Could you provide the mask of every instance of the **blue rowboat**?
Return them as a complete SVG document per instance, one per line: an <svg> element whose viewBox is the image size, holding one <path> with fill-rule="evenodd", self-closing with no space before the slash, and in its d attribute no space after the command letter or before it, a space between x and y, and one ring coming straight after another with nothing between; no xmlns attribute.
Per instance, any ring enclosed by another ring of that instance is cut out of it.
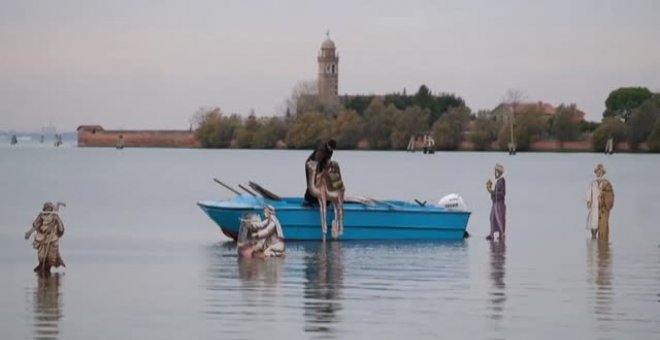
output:
<svg viewBox="0 0 660 340"><path fill-rule="evenodd" d="M464 238L470 212L432 205L423 206L403 201L389 200L385 201L375 201L371 204L365 204L348 202L344 204L344 231L339 240L458 240ZM263 209L266 204L272 205L281 224L286 240L322 240L319 208L303 206L301 197L291 197L275 200L247 195L238 195L230 200L220 201L202 201L197 203L202 210L219 226L224 234L236 241L238 235L241 219L249 214L257 214L263 218ZM331 223L334 218L333 207L329 205L327 211L327 240L331 239Z"/></svg>

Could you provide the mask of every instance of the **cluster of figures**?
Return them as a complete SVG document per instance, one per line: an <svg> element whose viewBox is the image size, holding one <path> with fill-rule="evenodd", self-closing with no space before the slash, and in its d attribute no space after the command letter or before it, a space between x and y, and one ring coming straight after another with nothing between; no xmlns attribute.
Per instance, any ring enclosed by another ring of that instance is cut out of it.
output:
<svg viewBox="0 0 660 340"><path fill-rule="evenodd" d="M264 212L265 219L261 221L257 215L250 215L242 221L237 242L237 246L238 252L241 257L254 257L258 258L273 257L279 257L284 255L285 246L284 243L284 236L281 225L275 214L275 208L270 205L266 205Z"/></svg>
<svg viewBox="0 0 660 340"><path fill-rule="evenodd" d="M344 188L338 165L330 159L337 144L333 139L315 149L306 162L305 167L308 186L302 204L310 206L318 205L321 210L321 220L323 236L326 232L325 217L326 199L335 205L335 215L338 221L333 222L333 238L343 233L343 208L338 209L343 203ZM275 214L275 208L267 204L263 211L264 217L262 221L258 215L250 215L243 218L238 238L238 254L243 257L282 257L285 251L284 236L281 224ZM49 273L52 267L65 266L59 251L59 239L64 235L64 225L59 215L59 208L66 205L60 202L54 203L46 202L29 230L25 234L26 240L35 235L32 243L37 252L38 264L33 270L37 273ZM612 184L604 177L606 170L602 164L598 164L595 169L596 178L589 186L586 196L587 210L588 208L587 228L591 233L592 238L609 239L609 215L614 203L614 194ZM486 239L494 240L496 236L500 240L504 240L506 233L506 184L504 176L504 167L500 164L496 164L494 170L495 181L489 180L485 183L492 202L490 217L490 231Z"/></svg>
<svg viewBox="0 0 660 340"><path fill-rule="evenodd" d="M614 194L613 187L610 181L604 178L606 170L603 164L598 164L594 170L596 177L590 184L586 194L587 211L588 210L586 227L591 233L591 237L595 239L609 240L609 216L614 204ZM486 188L491 197L492 204L490 216L490 232L486 239L493 240L497 234L498 239L503 240L506 234L506 206L505 202L506 188L506 183L503 176L504 168L501 164L496 164L494 169L495 181L493 188L493 182L489 179L486 183Z"/></svg>
<svg viewBox="0 0 660 340"><path fill-rule="evenodd" d="M333 224L332 233L333 237L338 237L343 231L343 225L341 221L343 217L343 197L345 188L342 181L339 167L337 163L331 160L337 142L331 139L326 143L321 144L310 154L305 163L305 171L307 186L303 201L304 206L319 208L324 241L327 228L326 223L326 205L328 201L332 202L335 208L336 220ZM284 256L284 236L281 225L275 214L275 208L268 204L264 209L264 220L260 220L257 215L250 215L242 220L238 238L238 254L242 257L256 257L260 258Z"/></svg>

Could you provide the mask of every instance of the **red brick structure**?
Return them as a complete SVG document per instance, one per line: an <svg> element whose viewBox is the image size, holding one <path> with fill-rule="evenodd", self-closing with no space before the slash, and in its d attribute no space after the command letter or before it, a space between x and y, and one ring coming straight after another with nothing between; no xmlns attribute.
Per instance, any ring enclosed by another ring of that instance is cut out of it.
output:
<svg viewBox="0 0 660 340"><path fill-rule="evenodd" d="M99 125L82 125L77 128L78 136L78 147L115 147L122 141L123 147L155 147L178 148L196 148L200 146L199 141L195 138L194 131L184 130L105 130Z"/></svg>

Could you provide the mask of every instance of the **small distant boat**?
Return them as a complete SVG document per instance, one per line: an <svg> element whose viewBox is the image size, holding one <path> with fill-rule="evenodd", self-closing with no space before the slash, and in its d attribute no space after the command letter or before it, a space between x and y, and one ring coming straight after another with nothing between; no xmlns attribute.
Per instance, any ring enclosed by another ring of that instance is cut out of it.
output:
<svg viewBox="0 0 660 340"><path fill-rule="evenodd" d="M352 202L344 203L344 231L338 240L459 240L464 238L470 213L465 209L429 205L421 202L415 203L392 200L373 200L371 204ZM229 200L217 201L199 201L198 205L220 228L225 235L236 240L239 232L241 219L251 214L261 214L265 204L273 205L287 240L322 240L318 207L302 206L303 199L299 197L289 197L274 199L240 194ZM327 221L329 226L334 218L333 208L328 208ZM331 240L329 228L326 239Z"/></svg>
<svg viewBox="0 0 660 340"><path fill-rule="evenodd" d="M17 136L16 135L12 135L10 142L10 145L16 145L18 142Z"/></svg>

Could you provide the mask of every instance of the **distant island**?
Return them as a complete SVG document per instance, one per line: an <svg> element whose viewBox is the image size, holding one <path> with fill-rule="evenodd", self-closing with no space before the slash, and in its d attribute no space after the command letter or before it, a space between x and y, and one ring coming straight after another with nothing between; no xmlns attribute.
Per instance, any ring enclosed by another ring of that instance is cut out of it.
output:
<svg viewBox="0 0 660 340"><path fill-rule="evenodd" d="M296 85L287 101L286 112L271 117L257 117L253 112L246 117L236 114L226 114L218 107L201 109L193 115L194 126L187 130L104 130L100 125L81 125L78 129L78 145L84 147L90 146L155 147L185 147L267 149L273 148L308 149L315 147L322 140L335 139L339 149L388 150L423 149L425 141L432 139L435 150L486 150L604 152L608 147L616 151L637 152L660 152L660 95L644 87L625 87L613 90L605 100L606 109L601 122L585 122L585 113L572 103L553 104L542 101L529 101L521 90L507 90L500 105L492 109L473 112L460 96L444 92L434 93L424 84L413 94L408 94L405 88L402 92L379 95L338 95L339 59L334 42L328 37L322 44L318 57L318 73L316 82L302 82Z"/></svg>

